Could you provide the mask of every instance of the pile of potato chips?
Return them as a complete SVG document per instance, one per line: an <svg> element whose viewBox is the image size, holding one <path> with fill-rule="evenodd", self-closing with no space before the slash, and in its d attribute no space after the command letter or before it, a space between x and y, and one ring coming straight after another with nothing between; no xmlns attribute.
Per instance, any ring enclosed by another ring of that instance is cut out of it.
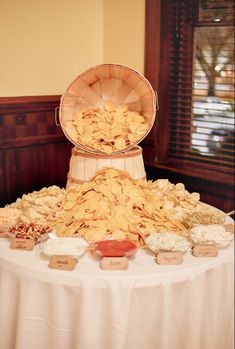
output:
<svg viewBox="0 0 235 349"><path fill-rule="evenodd" d="M9 209L17 209L20 213L18 222L27 223L35 222L54 230L59 237L80 237L92 243L99 240L108 239L116 239L120 240L129 239L138 245L144 244L145 237L157 232L162 233L173 232L187 238L189 237L189 232L195 212L211 217L215 216L215 209L209 207L199 201L200 197L198 193L189 193L182 183L172 184L166 179L151 181L144 179L135 180L126 172L113 168L101 168L92 179L67 190L54 186L42 189L23 196L10 205L5 207ZM216 215L220 214L216 209ZM202 215L197 215L197 219Z"/></svg>
<svg viewBox="0 0 235 349"><path fill-rule="evenodd" d="M22 198L18 198L15 203L10 204L8 207L17 209L21 211L19 218L19 222L26 223L30 223L35 222L44 226L48 226L52 229L54 228L58 213L61 208L61 203L66 193L65 189L62 189L54 185L55 186L45 187L38 191L23 195Z"/></svg>
<svg viewBox="0 0 235 349"><path fill-rule="evenodd" d="M68 191L63 203L63 207L57 220L56 229L57 236L78 236L92 242L106 238L119 239L130 239L138 244L142 244L142 238L156 231L161 232L173 231L183 236L188 236L188 228L182 217L178 217L177 207L180 213L183 210L186 202L192 208L198 205L199 199L199 195L188 193L181 184L175 185L161 180L154 182L143 180L135 180L129 176L127 172L122 171L112 168L104 168L99 171L93 179L80 185ZM170 186L171 190L166 190L166 184Z"/></svg>
<svg viewBox="0 0 235 349"><path fill-rule="evenodd" d="M127 105L116 105L110 101L104 104L104 108L93 108L85 110L81 110L74 113L74 118L72 122L66 122L65 130L69 137L77 144L84 146L87 150L91 150L109 154L118 151L124 151L126 148L139 142L147 132L149 126L144 117L137 112L128 110Z"/></svg>

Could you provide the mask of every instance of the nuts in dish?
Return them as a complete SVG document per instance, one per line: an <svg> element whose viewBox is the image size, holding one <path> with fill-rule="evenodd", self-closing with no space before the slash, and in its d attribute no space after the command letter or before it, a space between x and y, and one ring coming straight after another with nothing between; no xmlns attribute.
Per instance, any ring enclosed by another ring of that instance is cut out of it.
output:
<svg viewBox="0 0 235 349"><path fill-rule="evenodd" d="M47 233L49 230L49 228L36 223L22 223L11 228L9 234L9 236L16 238L26 239L30 239L34 240L35 244L39 242L40 242L40 238L41 238L43 234Z"/></svg>

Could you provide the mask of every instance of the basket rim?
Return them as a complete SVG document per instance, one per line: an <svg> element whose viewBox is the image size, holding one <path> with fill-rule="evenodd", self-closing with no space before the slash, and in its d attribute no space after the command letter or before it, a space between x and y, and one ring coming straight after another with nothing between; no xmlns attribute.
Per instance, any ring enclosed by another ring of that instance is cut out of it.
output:
<svg viewBox="0 0 235 349"><path fill-rule="evenodd" d="M62 95L60 100L59 113L59 121L62 129L65 135L70 142L77 147L84 151L94 154L108 154L100 150L90 148L80 143L74 141L67 133L62 125L63 104L69 90L76 81L93 70L104 67L104 68L115 67L119 67L122 69L127 70L133 73L139 77L147 86L152 96L151 101L151 106L153 111L152 116L148 125L148 128L144 135L136 142L132 144L121 150L117 150L110 153L107 155L117 155L130 150L135 146L136 146L144 140L150 132L155 122L156 118L156 113L158 109L158 103L157 92L153 88L151 84L145 76L134 69L128 66L122 64L110 63L101 63L103 64L98 64L84 70L78 75L72 81L69 85L66 90Z"/></svg>

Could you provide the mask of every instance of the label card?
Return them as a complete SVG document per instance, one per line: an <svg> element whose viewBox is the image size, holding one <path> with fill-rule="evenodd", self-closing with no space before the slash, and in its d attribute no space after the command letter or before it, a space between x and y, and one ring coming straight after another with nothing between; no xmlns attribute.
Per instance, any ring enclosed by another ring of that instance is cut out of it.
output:
<svg viewBox="0 0 235 349"><path fill-rule="evenodd" d="M216 257L218 254L218 250L217 246L213 245L195 245L193 248L193 255L196 257Z"/></svg>
<svg viewBox="0 0 235 349"><path fill-rule="evenodd" d="M159 252L156 256L156 261L158 264L165 265L175 265L182 264L183 260L183 254L180 252Z"/></svg>
<svg viewBox="0 0 235 349"><path fill-rule="evenodd" d="M235 228L234 224L231 224L227 223L223 225L226 231L231 233L235 233Z"/></svg>
<svg viewBox="0 0 235 349"><path fill-rule="evenodd" d="M35 244L34 240L30 239L14 238L13 237L11 241L10 248L12 249L28 251L34 250L33 249L35 245Z"/></svg>
<svg viewBox="0 0 235 349"><path fill-rule="evenodd" d="M103 269L108 270L126 270L128 267L128 259L125 257L103 257L100 263L100 267Z"/></svg>
<svg viewBox="0 0 235 349"><path fill-rule="evenodd" d="M0 232L0 238L4 238L8 236L7 234L1 231Z"/></svg>
<svg viewBox="0 0 235 349"><path fill-rule="evenodd" d="M74 269L77 263L77 259L72 257L67 256L63 256L53 255L55 256L51 256L48 266L49 268L56 269L65 270L70 271Z"/></svg>

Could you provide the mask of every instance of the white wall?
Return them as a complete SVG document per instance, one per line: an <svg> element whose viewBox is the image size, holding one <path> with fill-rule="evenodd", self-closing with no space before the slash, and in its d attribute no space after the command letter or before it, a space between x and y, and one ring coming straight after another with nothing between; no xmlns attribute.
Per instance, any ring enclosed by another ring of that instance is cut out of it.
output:
<svg viewBox="0 0 235 349"><path fill-rule="evenodd" d="M144 0L8 0L0 0L0 97L16 96L50 95L63 93L75 77L84 70L94 65L106 62L126 64L143 73L144 17Z"/></svg>

